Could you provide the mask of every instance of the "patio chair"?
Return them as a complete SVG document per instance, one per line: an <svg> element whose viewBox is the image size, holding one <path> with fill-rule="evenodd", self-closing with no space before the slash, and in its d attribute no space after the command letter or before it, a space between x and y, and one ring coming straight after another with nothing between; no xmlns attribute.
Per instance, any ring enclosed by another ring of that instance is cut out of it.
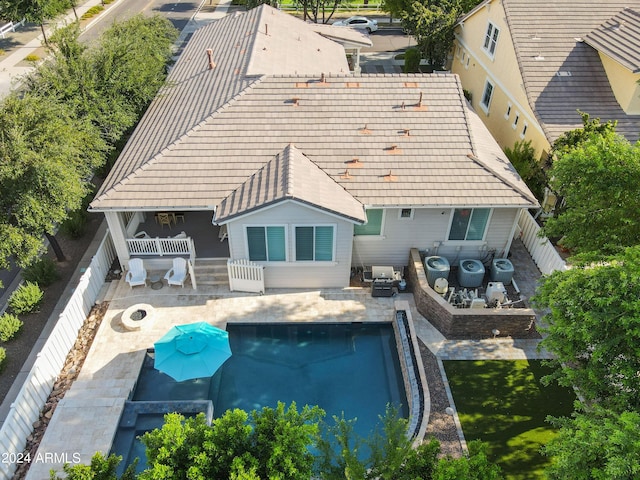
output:
<svg viewBox="0 0 640 480"><path fill-rule="evenodd" d="M147 272L144 266L143 260L138 258L134 258L129 261L129 269L125 277L126 282L129 283L131 288L138 285L142 285L146 286Z"/></svg>
<svg viewBox="0 0 640 480"><path fill-rule="evenodd" d="M187 272L187 261L183 258L179 257L173 259L173 267L166 273L164 278L168 281L168 285L179 285L184 288L184 283L186 278Z"/></svg>
<svg viewBox="0 0 640 480"><path fill-rule="evenodd" d="M168 228L171 228L172 220L172 216L168 213L158 213L156 216L157 221L161 226L163 229L165 224L166 225L170 227Z"/></svg>
<svg viewBox="0 0 640 480"><path fill-rule="evenodd" d="M148 235L146 231L139 231L141 232L137 232L134 236L135 239L146 239L151 238L150 235Z"/></svg>

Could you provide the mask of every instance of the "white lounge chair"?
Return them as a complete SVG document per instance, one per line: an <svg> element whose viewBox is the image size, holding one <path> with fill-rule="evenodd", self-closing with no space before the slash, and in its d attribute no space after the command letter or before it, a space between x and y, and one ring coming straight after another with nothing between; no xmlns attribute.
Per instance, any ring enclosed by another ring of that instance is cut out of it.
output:
<svg viewBox="0 0 640 480"><path fill-rule="evenodd" d="M168 285L179 285L184 288L184 283L186 278L187 272L187 261L183 258L179 257L173 259L173 266L165 275L164 279L168 281Z"/></svg>
<svg viewBox="0 0 640 480"><path fill-rule="evenodd" d="M138 285L145 285L146 287L147 272L144 266L143 260L138 258L134 258L129 261L129 269L127 272L125 279L129 284L131 288Z"/></svg>

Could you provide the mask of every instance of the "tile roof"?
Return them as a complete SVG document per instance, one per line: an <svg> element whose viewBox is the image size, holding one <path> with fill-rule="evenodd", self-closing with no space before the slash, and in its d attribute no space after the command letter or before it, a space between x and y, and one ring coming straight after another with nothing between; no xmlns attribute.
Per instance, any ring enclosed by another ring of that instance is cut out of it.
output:
<svg viewBox="0 0 640 480"><path fill-rule="evenodd" d="M624 8L638 6L638 0L545 0L502 0L502 2L528 99L550 143L567 130L582 127L582 121L577 109L604 120L618 121L617 131L632 141L636 141L640 134L640 115L626 115L617 102L610 85L597 51L583 41L584 37L595 30L607 20L619 14Z"/></svg>
<svg viewBox="0 0 640 480"><path fill-rule="evenodd" d="M615 16L609 19L597 28L586 35L584 39L586 43L602 53L610 57L634 73L640 73L640 10L636 10L627 8Z"/></svg>
<svg viewBox="0 0 640 480"><path fill-rule="evenodd" d="M318 208L361 223L366 220L363 205L351 196L348 192L326 173L301 153L294 145L290 144L245 181L222 201L216 212L216 222L225 222L233 218L282 201L291 200Z"/></svg>
<svg viewBox="0 0 640 480"><path fill-rule="evenodd" d="M454 75L354 75L336 73L247 76L218 72L224 69L246 68L251 60L239 52L255 37L239 19L250 14L255 28L262 28L264 21L252 10L225 23L221 20L207 27L204 34L195 35L171 72L168 89L155 100L136 130L112 172L91 205L96 210L179 209L209 209L234 199L233 194L292 143L310 161L316 165L360 203L369 206L488 206L527 207L537 205L536 201L464 98L458 77ZM325 201L311 198L309 202L358 218L351 210L341 211ZM205 48L213 47L216 67L208 71ZM225 207L226 213L255 207L245 198L243 206ZM265 198L273 198L280 194L274 189ZM216 55L216 51L227 51L226 55ZM225 41L218 41L216 31Z"/></svg>

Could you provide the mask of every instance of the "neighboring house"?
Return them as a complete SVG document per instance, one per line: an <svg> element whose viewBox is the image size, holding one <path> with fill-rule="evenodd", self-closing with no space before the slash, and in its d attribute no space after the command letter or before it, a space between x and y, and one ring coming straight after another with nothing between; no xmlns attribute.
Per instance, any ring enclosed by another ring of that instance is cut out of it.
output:
<svg viewBox="0 0 640 480"><path fill-rule="evenodd" d="M336 42L341 32L314 27L263 4L245 13L221 19L196 31L168 77L167 87L155 98L91 205L91 210L105 213L120 262L125 267L131 257L184 254L247 259L264 264L266 287L347 287L353 267L376 265L406 266L411 246L456 259L508 254L520 211L538 204L476 114L468 106L456 75L350 75L344 48ZM187 238L132 238L144 226L154 229L153 212L178 212L185 220L176 227L185 231ZM353 33L345 42L354 45ZM205 53L210 48L211 66Z"/></svg>
<svg viewBox="0 0 640 480"><path fill-rule="evenodd" d="M579 110L603 121L618 121L617 131L631 141L637 141L640 135L640 36L640 1L632 0L544 0L533 2L529 0L485 0L460 20L456 28L454 55L451 70L460 76L463 87L472 94L472 104L502 148L513 146L519 140L531 141L538 154L546 155L554 141L563 133L582 126Z"/></svg>

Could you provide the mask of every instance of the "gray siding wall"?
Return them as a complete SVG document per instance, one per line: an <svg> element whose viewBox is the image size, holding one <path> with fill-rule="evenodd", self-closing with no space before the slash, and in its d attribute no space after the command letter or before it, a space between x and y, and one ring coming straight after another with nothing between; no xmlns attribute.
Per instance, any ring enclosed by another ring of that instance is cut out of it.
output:
<svg viewBox="0 0 640 480"><path fill-rule="evenodd" d="M304 206L293 202L286 202L276 206L261 210L228 223L228 227L230 255L232 259L248 258L245 230L245 226L286 225L288 262L265 262L265 287L270 288L317 288L344 287L349 286L352 248L353 224L334 216ZM294 226L299 225L335 225L335 245L334 262L294 262Z"/></svg>
<svg viewBox="0 0 640 480"><path fill-rule="evenodd" d="M429 254L445 256L452 263L461 258L469 258L482 259L491 250L495 250L497 257L504 256L504 249L508 244L510 235L520 209L513 208L493 209L484 241L451 242L447 240L449 225L452 213L452 208L444 208L415 209L413 218L399 218L400 209L386 209L383 218L383 230L381 236L354 236L353 266L370 265L387 265L402 266L406 264L410 248L416 248L422 251L428 250ZM434 242L440 242L438 248L434 247Z"/></svg>

